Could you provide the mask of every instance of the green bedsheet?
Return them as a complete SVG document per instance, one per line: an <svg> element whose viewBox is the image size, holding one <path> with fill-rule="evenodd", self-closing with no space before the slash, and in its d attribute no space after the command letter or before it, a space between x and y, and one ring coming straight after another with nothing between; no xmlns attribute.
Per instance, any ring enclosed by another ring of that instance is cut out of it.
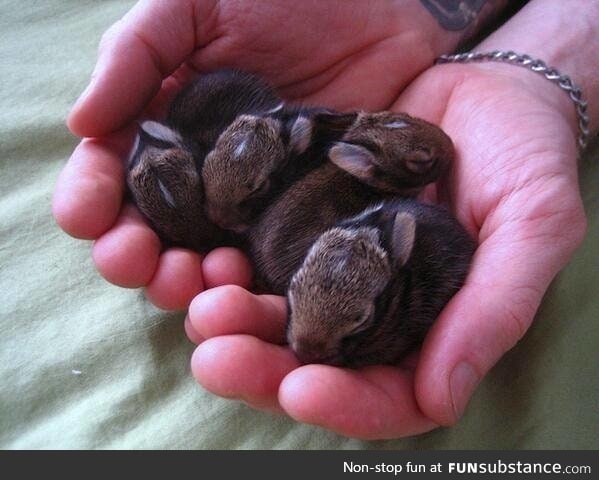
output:
<svg viewBox="0 0 599 480"><path fill-rule="evenodd" d="M51 194L58 174L77 141L63 125L66 112L89 78L100 34L132 5L133 1L59 1L27 2L2 0L0 4L0 368L0 448L200 448L204 449L275 448L386 448L390 449L525 448L599 448L599 387L598 368L599 312L597 249L599 242L599 145L596 141L581 164L582 187L590 224L586 242L551 286L531 331L493 370L481 385L460 425L409 439L380 442L360 442L274 415L254 411L240 403L215 397L198 386L189 374L189 359L193 349L183 333L183 314L167 314L152 307L139 291L118 288L105 282L96 272L90 257L90 243L71 239L57 228L50 214Z"/></svg>

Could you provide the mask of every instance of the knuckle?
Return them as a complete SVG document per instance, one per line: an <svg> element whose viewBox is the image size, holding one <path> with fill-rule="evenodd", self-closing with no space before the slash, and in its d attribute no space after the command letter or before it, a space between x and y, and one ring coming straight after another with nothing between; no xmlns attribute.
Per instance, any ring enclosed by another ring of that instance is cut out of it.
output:
<svg viewBox="0 0 599 480"><path fill-rule="evenodd" d="M582 205L580 204L571 211L568 222L570 227L568 230L570 239L574 248L576 248L581 245L586 235L588 227L588 221Z"/></svg>
<svg viewBox="0 0 599 480"><path fill-rule="evenodd" d="M248 296L248 292L243 287L236 285L226 285L218 287L218 301L225 303L232 304L240 304L246 301Z"/></svg>
<svg viewBox="0 0 599 480"><path fill-rule="evenodd" d="M102 35L99 42L98 51L101 53L105 52L114 42L115 39L118 35L121 29L122 25L122 20L118 20L118 21L111 25Z"/></svg>

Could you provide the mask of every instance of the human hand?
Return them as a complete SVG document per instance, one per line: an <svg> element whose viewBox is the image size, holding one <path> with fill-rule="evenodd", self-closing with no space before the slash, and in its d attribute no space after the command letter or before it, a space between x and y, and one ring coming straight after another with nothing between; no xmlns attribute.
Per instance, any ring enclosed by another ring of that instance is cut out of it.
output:
<svg viewBox="0 0 599 480"><path fill-rule="evenodd" d="M145 287L149 298L158 306L169 309L186 308L193 296L204 288L230 283L248 286L251 278L249 266L241 254L230 249L218 249L210 254L210 261L202 267L202 256L182 249L170 249L161 253L160 241L133 206L123 205L124 181L123 165L132 141L132 122L141 116L161 117L175 93L197 73L230 66L263 74L288 98L311 103L322 103L341 109L358 107L378 110L388 106L407 83L429 64L443 43L439 38L439 28L418 1L398 5L387 2L299 2L295 3L197 0L182 2L142 1L103 35L91 83L73 108L68 119L69 129L85 138L77 148L59 178L53 201L53 213L59 225L74 237L95 240L92 256L101 274L112 283L126 287ZM453 34L444 41L452 46L457 40ZM392 56L397 60L391 67L386 60Z"/></svg>
<svg viewBox="0 0 599 480"><path fill-rule="evenodd" d="M300 366L290 350L284 346L285 303L280 297L256 296L238 287L224 287L200 294L192 303L189 313L189 329L207 340L199 345L192 360L192 369L199 382L209 390L226 397L239 398L257 407L285 412L297 420L319 425L345 435L370 439L391 438L423 432L440 425L451 425L460 418L476 385L503 354L524 335L552 278L565 264L584 235L585 220L577 183L576 120L570 98L541 76L517 67L497 64L436 66L423 73L400 97L393 107L438 124L453 138L458 155L451 177L438 184L436 200L449 203L458 218L478 241L479 246L466 284L447 306L428 335L421 352L396 367L376 366L355 371L320 365Z"/></svg>

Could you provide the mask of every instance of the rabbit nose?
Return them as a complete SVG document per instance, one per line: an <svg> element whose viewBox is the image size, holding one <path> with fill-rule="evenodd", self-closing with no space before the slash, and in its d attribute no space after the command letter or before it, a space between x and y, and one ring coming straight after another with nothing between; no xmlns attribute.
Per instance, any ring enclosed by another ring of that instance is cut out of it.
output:
<svg viewBox="0 0 599 480"><path fill-rule="evenodd" d="M436 161L435 156L435 152L428 148L423 148L425 149L417 150L411 153L406 161L406 165L409 170L415 173L420 174L424 173L428 171L432 168Z"/></svg>
<svg viewBox="0 0 599 480"><path fill-rule="evenodd" d="M327 360L332 357L327 350L327 346L325 342L321 342L310 340L294 341L292 347L297 357L302 364L324 363L328 363Z"/></svg>

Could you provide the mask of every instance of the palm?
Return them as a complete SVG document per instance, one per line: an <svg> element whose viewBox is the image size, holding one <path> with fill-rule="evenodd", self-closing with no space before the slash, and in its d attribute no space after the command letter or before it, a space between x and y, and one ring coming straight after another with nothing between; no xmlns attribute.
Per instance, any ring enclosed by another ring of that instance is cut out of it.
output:
<svg viewBox="0 0 599 480"><path fill-rule="evenodd" d="M322 2L315 0L293 3L270 0L265 2L233 1L218 2L218 26L213 30L225 33L192 54L190 63L196 70L211 70L225 66L233 66L262 74L282 89L285 97L343 108L362 108L377 110L386 108L404 86L432 60L425 39L415 31L414 24L406 21L406 11L385 1L363 2L356 0L345 2ZM388 58L396 58L395 62L389 63Z"/></svg>

